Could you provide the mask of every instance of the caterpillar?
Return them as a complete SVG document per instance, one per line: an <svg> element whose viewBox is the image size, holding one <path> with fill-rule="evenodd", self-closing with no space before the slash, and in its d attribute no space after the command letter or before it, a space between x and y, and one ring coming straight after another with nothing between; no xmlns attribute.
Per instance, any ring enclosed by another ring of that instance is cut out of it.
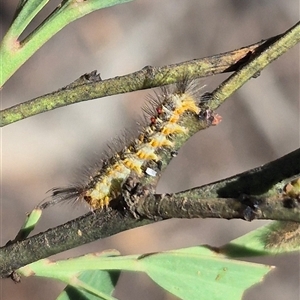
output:
<svg viewBox="0 0 300 300"><path fill-rule="evenodd" d="M52 189L52 200L43 204L43 208L67 200L78 200L86 202L91 210L100 209L109 207L111 201L121 194L122 189L122 185L131 173L140 178L147 176L156 176L156 172L149 166L157 165L159 170L160 159L158 152L162 149L166 152L172 152L174 149L174 144L177 138L188 133L189 129L182 122L185 116L190 115L198 117L201 112L200 105L201 99L200 88L196 87L195 81L185 77L178 83L170 87L162 87L159 93L148 97L148 103L144 110L145 123L141 128L137 137L133 139L119 151L115 152L112 156L102 161L101 167L92 175L90 175L86 183L79 185L74 185L64 188L56 188ZM217 124L221 119L213 117L211 122Z"/></svg>

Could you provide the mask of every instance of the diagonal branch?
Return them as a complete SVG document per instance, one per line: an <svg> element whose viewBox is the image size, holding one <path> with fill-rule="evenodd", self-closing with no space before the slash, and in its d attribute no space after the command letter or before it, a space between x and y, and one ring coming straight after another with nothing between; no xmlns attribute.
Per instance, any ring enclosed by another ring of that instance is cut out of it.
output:
<svg viewBox="0 0 300 300"><path fill-rule="evenodd" d="M265 165L220 181L174 194L165 194L159 195L147 194L147 186L143 186L139 189L135 189L134 193L130 194L130 192L125 194L127 203L132 203L132 208L140 215L149 218L160 218L164 219L175 218L207 218L244 219L250 221L254 219L263 219L300 222L300 200L299 195L290 196L284 192L285 185L290 181L292 177L300 177L300 148L279 159Z"/></svg>
<svg viewBox="0 0 300 300"><path fill-rule="evenodd" d="M247 62L253 53L259 52L282 36L279 35L240 49L212 56L157 68L156 67L146 66L141 70L133 73L104 80L101 80L100 75L93 72L84 75L71 84L56 91L36 98L0 111L0 127L2 127L26 118L61 107L80 102L103 97L124 93L145 89L152 88L177 82L181 75L188 73L192 77L199 78L226 72L232 72L238 70L241 66Z"/></svg>
<svg viewBox="0 0 300 300"><path fill-rule="evenodd" d="M294 201L282 194L282 190L289 177L300 176L300 149L293 152L266 165L226 179L187 191L175 194L165 195L152 195L139 199L135 210L142 216L138 219L126 210L95 211L44 232L40 233L25 240L6 245L0 249L0 277L7 277L15 270L27 264L87 243L119 233L123 231L171 218L192 218L207 217L233 219L266 219L292 221L300 222L300 206L299 199ZM244 194L255 196L239 197Z"/></svg>

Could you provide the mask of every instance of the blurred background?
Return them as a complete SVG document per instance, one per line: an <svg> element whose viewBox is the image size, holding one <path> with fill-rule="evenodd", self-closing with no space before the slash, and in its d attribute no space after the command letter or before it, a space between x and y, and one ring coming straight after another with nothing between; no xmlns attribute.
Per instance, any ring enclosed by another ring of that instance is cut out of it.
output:
<svg viewBox="0 0 300 300"><path fill-rule="evenodd" d="M284 32L299 20L299 2L274 0L172 1L137 0L90 14L66 27L46 44L14 74L1 91L2 109L56 90L68 84L83 74L96 69L101 73L102 79L131 73L149 65L157 67L211 55L239 48ZM143 91L80 103L29 118L10 125L2 129L1 146L1 246L14 237L24 220L26 213L47 196L46 192L53 187L66 185L71 182L77 170L83 169L89 158L101 153L106 149L106 145L125 128L133 128L139 116L147 94L152 91ZM222 105L218 112L224 118L220 125L201 132L190 139L167 169L158 185L158 192L176 192L222 179L275 160L299 147L299 47L295 47L266 68L258 78L250 81ZM268 222L258 221L250 223L238 220L170 220L128 231L52 257L56 259L113 248L119 250L124 255L166 250L205 244L220 246ZM243 300L287 299L294 300L299 299L300 263L298 254L250 259L277 267L264 281L247 291ZM16 285L10 280L1 280L1 299L55 299L63 288L63 284L40 278L23 278L21 284ZM145 274L123 273L120 278L115 295L118 299L177 299L155 285ZM85 205L62 205L45 211L35 233L54 227L87 212ZM11 22L18 0L8 1L1 0L0 18L3 37ZM32 30L58 5L60 1L51 1L27 30ZM206 85L205 90L212 91L228 74L208 78L200 83Z"/></svg>

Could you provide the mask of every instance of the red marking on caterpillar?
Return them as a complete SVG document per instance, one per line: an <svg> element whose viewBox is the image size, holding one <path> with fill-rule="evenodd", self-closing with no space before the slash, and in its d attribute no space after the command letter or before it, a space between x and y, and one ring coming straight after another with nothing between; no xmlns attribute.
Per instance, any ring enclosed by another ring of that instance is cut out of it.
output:
<svg viewBox="0 0 300 300"><path fill-rule="evenodd" d="M174 142L179 135L188 133L188 128L183 126L181 121L185 114L193 114L198 117L201 111L199 104L201 99L199 89L191 80L184 79L173 87L166 88L162 88L160 94L156 93L155 97L149 97L149 103L144 109L147 122L142 128L137 138L117 152L111 157L103 161L102 167L97 170L95 175L89 176L89 181L80 186L75 185L65 188L54 188L52 191L52 200L45 203L40 207L46 208L51 205L67 200L84 200L92 210L109 206L111 200L122 194L122 185L132 172L136 177L151 176L156 176L157 172L148 167L150 163L157 163L159 166L160 158L157 152L162 148L166 151L173 153ZM218 124L219 120L212 119Z"/></svg>

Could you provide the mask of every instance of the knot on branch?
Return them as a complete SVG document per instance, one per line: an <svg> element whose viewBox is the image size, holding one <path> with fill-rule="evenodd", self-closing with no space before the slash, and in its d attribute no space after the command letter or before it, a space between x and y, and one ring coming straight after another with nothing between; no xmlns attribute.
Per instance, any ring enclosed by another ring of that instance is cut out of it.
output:
<svg viewBox="0 0 300 300"><path fill-rule="evenodd" d="M208 123L208 126L214 125L218 125L222 120L222 117L209 108L207 105L203 105L202 103L206 103L210 101L211 99L212 94L208 92L206 92L201 96L200 105L201 110L198 116L198 117L200 121L204 121Z"/></svg>
<svg viewBox="0 0 300 300"><path fill-rule="evenodd" d="M122 187L122 197L126 207L127 207L129 211L134 217L135 218L140 218L141 216L138 211L138 206L141 202L143 200L152 193L154 193L154 188L150 186L142 184L137 176L132 175L128 177L128 178L124 183Z"/></svg>
<svg viewBox="0 0 300 300"><path fill-rule="evenodd" d="M241 194L239 197L239 201L247 207L245 208L243 208L242 213L244 220L249 221L250 221L254 220L259 213L260 209L260 204L264 203L262 202L264 201L260 198L256 198L256 197L244 194Z"/></svg>

